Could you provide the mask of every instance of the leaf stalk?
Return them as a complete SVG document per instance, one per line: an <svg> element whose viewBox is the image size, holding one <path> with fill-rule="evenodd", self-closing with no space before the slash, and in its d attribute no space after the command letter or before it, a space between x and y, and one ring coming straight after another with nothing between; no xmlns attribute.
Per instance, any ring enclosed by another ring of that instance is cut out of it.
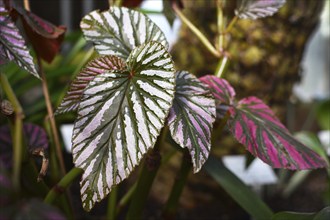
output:
<svg viewBox="0 0 330 220"><path fill-rule="evenodd" d="M210 52L216 57L220 57L221 55L218 50L214 47L203 33L193 24L190 21L181 11L175 3L173 6L173 9L178 16L181 20L199 39Z"/></svg>
<svg viewBox="0 0 330 220"><path fill-rule="evenodd" d="M58 184L57 184L49 191L44 200L45 203L52 204L55 200L58 197L65 192L65 189L77 178L83 173L83 170L79 168L73 168L60 180Z"/></svg>
<svg viewBox="0 0 330 220"><path fill-rule="evenodd" d="M14 128L12 137L13 139L13 173L12 177L13 185L16 190L19 190L20 184L20 178L21 168L23 153L23 143L22 145L23 135L22 131L23 129L23 122L24 114L21 106L5 74L1 73L0 74L0 85L2 86L3 90L7 96L8 99L11 103L13 107L15 113Z"/></svg>

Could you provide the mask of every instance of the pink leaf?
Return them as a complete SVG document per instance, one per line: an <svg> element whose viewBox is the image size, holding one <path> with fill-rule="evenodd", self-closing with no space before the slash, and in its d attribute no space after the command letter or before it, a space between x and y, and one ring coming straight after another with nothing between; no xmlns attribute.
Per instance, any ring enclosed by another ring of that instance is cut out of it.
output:
<svg viewBox="0 0 330 220"><path fill-rule="evenodd" d="M248 97L239 102L236 108L231 107L231 116L228 122L228 126L234 137L250 151L254 156L258 157L266 163L275 168L285 168L293 170L298 170L319 168L327 166L325 161L316 153L295 139L284 126L276 117L269 107L256 97Z"/></svg>
<svg viewBox="0 0 330 220"><path fill-rule="evenodd" d="M201 76L200 80L209 87L216 101L217 114L217 118L223 118L225 114L228 110L230 105L233 105L235 96L235 92L233 88L225 79L221 79L215 76L209 75L207 75L202 77Z"/></svg>

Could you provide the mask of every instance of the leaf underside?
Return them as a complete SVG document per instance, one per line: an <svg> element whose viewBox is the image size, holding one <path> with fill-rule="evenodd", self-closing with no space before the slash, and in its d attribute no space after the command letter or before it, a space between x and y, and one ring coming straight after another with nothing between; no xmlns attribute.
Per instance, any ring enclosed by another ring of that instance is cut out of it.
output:
<svg viewBox="0 0 330 220"><path fill-rule="evenodd" d="M44 150L48 149L49 142L45 130L41 127L40 126L29 123L25 123L23 126L23 131L26 142L28 149L29 152L33 152L35 150L40 149L44 149ZM0 159L4 164L8 168L12 166L12 149L13 147L12 138L9 126L0 126Z"/></svg>
<svg viewBox="0 0 330 220"><path fill-rule="evenodd" d="M235 11L235 15L243 19L255 19L264 17L271 16L275 13L283 6L286 1L284 0L241 0L238 7Z"/></svg>
<svg viewBox="0 0 330 220"><path fill-rule="evenodd" d="M85 89L89 82L93 80L97 75L114 70L121 70L125 69L126 65L124 61L116 56L107 56L99 57L89 62L82 71L78 74L70 85L69 89L66 94L57 110L55 114L59 114L77 110L82 97L84 89Z"/></svg>
<svg viewBox="0 0 330 220"><path fill-rule="evenodd" d="M56 55L59 51L61 44L64 39L65 32L67 27L61 26L56 26L45 20L39 17L31 12L17 7L16 11L21 17L25 32L38 55L49 63L54 59Z"/></svg>
<svg viewBox="0 0 330 220"><path fill-rule="evenodd" d="M231 108L231 117L228 122L228 126L234 137L250 151L253 155L258 157L266 163L275 168L284 168L294 170L298 170L319 168L327 166L325 161L316 153L295 139L274 115L270 108L259 99L255 97L247 97L249 98L242 99L235 108Z"/></svg>
<svg viewBox="0 0 330 220"><path fill-rule="evenodd" d="M173 138L182 148L187 147L191 155L194 168L194 172L198 172L208 157L211 145L211 133L216 112L214 99L208 88L193 75L185 71L178 71L176 74L176 90L172 108L171 107L168 122L170 131Z"/></svg>
<svg viewBox="0 0 330 220"><path fill-rule="evenodd" d="M224 117L230 106L234 104L234 99L236 94L232 86L224 79L219 78L215 76L209 75L207 75L200 78L201 81L208 86L212 93L214 97L216 102L217 116L218 119L222 119Z"/></svg>
<svg viewBox="0 0 330 220"><path fill-rule="evenodd" d="M0 3L0 55L1 59L4 59L9 61L13 61L19 66L30 73L38 78L40 78L35 67L32 56L31 56L27 47L25 41L19 31L15 24L12 20L4 6L3 3Z"/></svg>
<svg viewBox="0 0 330 220"><path fill-rule="evenodd" d="M72 140L73 144L73 158L75 166L85 170L81 181L81 194L84 209L89 211L94 206L95 202L103 199L110 191L112 187L125 179L139 162L144 154L154 145L170 109L174 95L174 75L173 62L168 52L159 42L150 42L133 50L127 61L127 70L110 70L97 76L88 84L78 108L78 117L75 123Z"/></svg>
<svg viewBox="0 0 330 220"><path fill-rule="evenodd" d="M111 7L109 10L104 12L94 11L85 16L82 20L80 26L86 39L94 44L95 48L99 54L106 55L114 55L122 58L127 59L131 51L136 47L151 41L156 41L162 44L167 50L168 44L164 35L160 29L146 16L139 12L122 7Z"/></svg>

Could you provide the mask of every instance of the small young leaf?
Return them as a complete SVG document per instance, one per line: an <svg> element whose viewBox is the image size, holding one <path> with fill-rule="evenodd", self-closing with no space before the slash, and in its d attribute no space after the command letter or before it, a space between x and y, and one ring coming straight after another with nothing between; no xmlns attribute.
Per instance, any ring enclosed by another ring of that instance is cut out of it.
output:
<svg viewBox="0 0 330 220"><path fill-rule="evenodd" d="M45 60L50 63L54 58L58 52L61 44L63 40L66 29L64 26L56 26L45 20L30 12L23 9L17 7L13 11L17 13L21 17L25 31L35 50L38 55Z"/></svg>
<svg viewBox="0 0 330 220"><path fill-rule="evenodd" d="M254 156L258 157L266 163L275 168L285 168L293 170L298 170L319 168L327 166L326 162L317 154L291 136L289 132L285 127L274 115L270 108L259 99L255 97L248 97L240 101L237 106L230 108L231 116L228 122L228 126L234 137L250 151Z"/></svg>
<svg viewBox="0 0 330 220"><path fill-rule="evenodd" d="M172 108L171 107L168 122L170 131L173 138L182 148L187 147L191 155L195 173L199 171L208 157L211 145L210 141L213 124L215 117L216 111L214 98L208 88L193 75L184 71L180 71L176 73L176 90Z"/></svg>
<svg viewBox="0 0 330 220"><path fill-rule="evenodd" d="M0 3L0 57L5 59L9 61L13 61L19 66L38 78L40 78L35 67L32 56L30 54L28 49L25 44L25 40L24 40L15 24L12 20L2 1Z"/></svg>
<svg viewBox="0 0 330 220"><path fill-rule="evenodd" d="M153 147L167 116L174 97L174 75L173 62L165 47L157 42L149 42L133 50L127 61L127 70L110 70L95 77L86 88L78 109L78 117L75 123L72 140L73 146L73 159L76 167L84 169L81 184L81 194L84 209L89 210L94 206L95 202L103 199L110 191L112 187L125 179L139 162L148 149Z"/></svg>
<svg viewBox="0 0 330 220"><path fill-rule="evenodd" d="M126 59L134 48L150 41L156 41L162 44L167 50L168 44L163 33L150 19L140 12L121 7L111 7L109 10L101 13L98 11L94 11L87 15L83 18L80 25L86 39L87 40L93 42L98 53L105 55L114 55Z"/></svg>
<svg viewBox="0 0 330 220"><path fill-rule="evenodd" d="M271 16L278 11L278 9L282 7L286 1L284 0L240 0L238 5L239 5L237 9L235 11L236 16L243 19L255 19L264 17Z"/></svg>
<svg viewBox="0 0 330 220"><path fill-rule="evenodd" d="M85 89L89 82L93 80L95 76L113 70L123 70L125 67L125 62L121 59L117 57L108 55L108 56L99 57L89 62L86 66L76 77L71 84L69 89L62 101L60 105L56 111L56 114L59 114L77 110L78 107L83 94L84 89Z"/></svg>
<svg viewBox="0 0 330 220"><path fill-rule="evenodd" d="M215 76L209 75L207 75L200 78L200 80L208 86L216 100L217 116L218 119L222 119L227 111L229 110L229 106L233 105L235 96L235 92L233 88L225 79L221 79Z"/></svg>
<svg viewBox="0 0 330 220"><path fill-rule="evenodd" d="M48 149L49 142L48 141L47 135L44 129L43 128L33 124L29 123L24 123L23 128L24 135L28 149L28 151L32 152L35 150L40 149L44 149L44 150ZM1 154L0 159L4 164L7 168L12 166L12 138L9 126L5 125L0 127L0 150Z"/></svg>

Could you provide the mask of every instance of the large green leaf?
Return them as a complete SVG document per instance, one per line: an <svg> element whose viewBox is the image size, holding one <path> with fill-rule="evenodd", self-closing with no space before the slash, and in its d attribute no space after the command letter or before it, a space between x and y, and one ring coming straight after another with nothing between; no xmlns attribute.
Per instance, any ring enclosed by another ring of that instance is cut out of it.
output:
<svg viewBox="0 0 330 220"><path fill-rule="evenodd" d="M206 162L204 166L209 175L213 177L221 186L239 205L255 219L258 220L271 219L273 214L271 210L256 194L237 177L229 170L224 166L222 162L213 157L210 156Z"/></svg>
<svg viewBox="0 0 330 220"><path fill-rule="evenodd" d="M81 192L83 205L86 210L90 210L96 201L103 199L110 191L112 187L125 179L139 162L148 149L153 147L163 125L173 101L175 84L173 62L165 47L156 42L150 42L133 50L128 59L126 70L110 70L95 77L86 88L78 109L78 117L75 123L72 140L73 144L73 157L75 166L84 169L81 185Z"/></svg>
<svg viewBox="0 0 330 220"><path fill-rule="evenodd" d="M156 41L162 44L167 48L168 44L164 35L160 29L146 16L139 12L122 7L111 7L109 10L104 12L94 11L85 16L82 20L80 25L86 39L94 44L97 51L103 55L114 55L126 59L134 48L150 41Z"/></svg>
<svg viewBox="0 0 330 220"><path fill-rule="evenodd" d="M198 79L193 75L185 71L180 71L176 73L176 87L175 98L168 119L169 129L174 140L182 147L187 147L190 153L194 167L194 172L198 172L208 157L211 145L211 134L216 113L215 102L210 90Z"/></svg>

